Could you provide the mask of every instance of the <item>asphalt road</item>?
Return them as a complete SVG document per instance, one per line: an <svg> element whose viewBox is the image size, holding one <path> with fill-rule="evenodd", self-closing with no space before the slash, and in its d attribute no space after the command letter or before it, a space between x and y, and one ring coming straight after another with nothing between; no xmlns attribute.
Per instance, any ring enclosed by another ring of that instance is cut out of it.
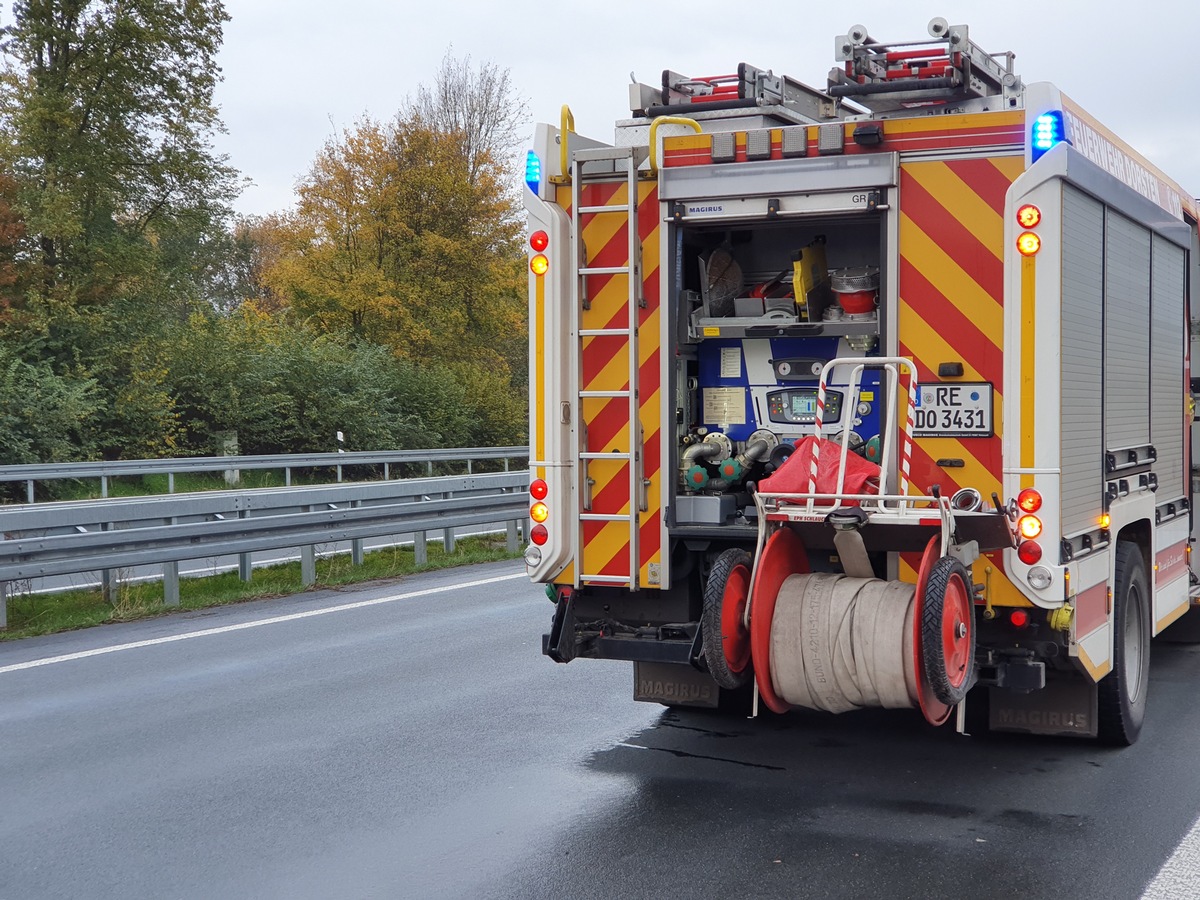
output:
<svg viewBox="0 0 1200 900"><path fill-rule="evenodd" d="M1200 728L1200 648L1155 644L1148 720L1139 745L1124 751L1063 739L958 735L928 728L909 712L860 712L837 718L814 714L747 720L632 703L628 664L581 661L556 667L538 652L551 606L511 562L376 584L0 645L0 898L614 897L1131 898L1200 896L1200 870L1193 864L1200 788L1193 757Z"/></svg>

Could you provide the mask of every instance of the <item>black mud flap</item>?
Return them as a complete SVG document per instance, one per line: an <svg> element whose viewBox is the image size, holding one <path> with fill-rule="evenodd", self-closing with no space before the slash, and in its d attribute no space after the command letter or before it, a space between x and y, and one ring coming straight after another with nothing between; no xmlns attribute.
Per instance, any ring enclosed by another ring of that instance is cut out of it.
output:
<svg viewBox="0 0 1200 900"><path fill-rule="evenodd" d="M564 591L559 594L550 633L543 635L543 653L558 663L567 663L576 657L575 625L576 621L571 602L573 595L570 591Z"/></svg>
<svg viewBox="0 0 1200 900"><path fill-rule="evenodd" d="M671 706L690 706L708 708L717 708L720 698L720 689L710 675L687 665L647 662L634 662L634 699L638 701L655 702Z"/></svg>
<svg viewBox="0 0 1200 900"><path fill-rule="evenodd" d="M1098 687L1077 676L1046 678L1045 688L1029 692L1017 692L1001 688L990 688L989 693L989 728L994 731L1004 731L1046 735L1071 736L1093 738L1098 734Z"/></svg>

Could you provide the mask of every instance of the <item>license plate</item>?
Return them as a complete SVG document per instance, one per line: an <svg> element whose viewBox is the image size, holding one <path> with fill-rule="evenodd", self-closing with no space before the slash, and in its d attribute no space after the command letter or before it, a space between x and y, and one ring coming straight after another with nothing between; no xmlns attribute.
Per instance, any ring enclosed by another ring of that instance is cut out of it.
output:
<svg viewBox="0 0 1200 900"><path fill-rule="evenodd" d="M915 402L914 437L984 437L993 435L993 386L989 383L920 383Z"/></svg>

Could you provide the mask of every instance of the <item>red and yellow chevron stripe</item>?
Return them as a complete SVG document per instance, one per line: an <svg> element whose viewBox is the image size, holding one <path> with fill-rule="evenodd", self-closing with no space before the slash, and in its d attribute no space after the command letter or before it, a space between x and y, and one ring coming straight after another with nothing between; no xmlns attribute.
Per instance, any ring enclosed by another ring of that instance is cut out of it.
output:
<svg viewBox="0 0 1200 900"><path fill-rule="evenodd" d="M640 439L644 478L649 481L647 511L641 513L638 529L639 586L659 589L661 572L663 520L663 485L661 469L664 412L661 382L661 303L659 277L659 211L656 182L643 182L638 185L637 229L642 249L642 306L638 311L638 421L631 429L628 398L587 398L581 403L586 452L627 452ZM628 521L583 522L580 560L575 560L579 572L593 575L626 576L630 574L630 529ZM581 358L581 388L585 391L621 391L629 389L630 345L625 336L591 336L583 338ZM624 214L584 214L581 224L585 258L579 265L589 267L621 267L629 264L628 220ZM628 327L629 286L626 274L592 275L586 279L586 302L581 321L582 329L624 329ZM639 496L630 496L630 462L622 460L592 460L586 468L590 479L591 513L626 516L638 512ZM581 206L627 207L628 183L623 181L589 183L581 188Z"/></svg>
<svg viewBox="0 0 1200 900"><path fill-rule="evenodd" d="M899 277L898 337L900 354L916 362L919 384L942 380L936 375L941 362L962 362L965 382L990 382L994 387L994 436L974 438L918 438L914 441L911 475L914 486L921 494L937 483L946 496L963 487L974 487L986 498L1002 492L1004 306L1004 206L1007 189L1025 167L1021 155L902 163L900 168ZM976 564L975 581L989 584L991 603L1026 603L1002 575L1000 553L983 556ZM901 578L914 581L919 559L905 553L901 562ZM952 467L938 462L951 460L962 463Z"/></svg>

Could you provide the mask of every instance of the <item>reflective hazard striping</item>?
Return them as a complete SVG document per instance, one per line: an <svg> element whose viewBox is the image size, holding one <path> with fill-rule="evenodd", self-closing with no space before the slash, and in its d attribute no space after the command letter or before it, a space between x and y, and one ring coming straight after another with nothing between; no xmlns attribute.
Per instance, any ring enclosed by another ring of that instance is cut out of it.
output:
<svg viewBox="0 0 1200 900"><path fill-rule="evenodd" d="M900 180L899 267L899 341L901 354L915 359L921 384L941 380L937 374L939 363L950 361L963 363L963 382L986 382L994 386L992 437L921 437L915 441L912 476L915 487L923 493L937 483L946 495L966 485L980 490L984 497L1001 490L1002 466L1001 448L1003 391L1004 193L1025 164L1020 156L902 163ZM937 464L938 459L960 460L962 464L950 470Z"/></svg>
<svg viewBox="0 0 1200 900"><path fill-rule="evenodd" d="M641 249L641 295L645 305L637 309L638 422L631 428L628 397L588 397L581 402L581 415L586 431L585 450L590 453L642 453L642 472L646 481L647 511L639 512L640 496L631 497L631 462L626 459L594 459L587 462L591 513L628 516L631 512L639 514L638 542L639 584L657 588L657 579L650 579L650 565L660 568L663 521L661 506L662 403L661 384L659 255L659 209L656 184L639 183L637 226ZM584 392L629 391L630 343L624 336L595 335L582 338L581 387ZM582 524L581 571L586 574L628 577L630 562L630 524L626 521L588 522ZM629 287L626 274L589 275L585 282L587 305L580 313L583 329L627 329L629 324ZM584 215L581 225L587 267L620 267L629 265L628 221L621 213ZM629 200L625 181L584 185L581 195L582 205L624 208Z"/></svg>

